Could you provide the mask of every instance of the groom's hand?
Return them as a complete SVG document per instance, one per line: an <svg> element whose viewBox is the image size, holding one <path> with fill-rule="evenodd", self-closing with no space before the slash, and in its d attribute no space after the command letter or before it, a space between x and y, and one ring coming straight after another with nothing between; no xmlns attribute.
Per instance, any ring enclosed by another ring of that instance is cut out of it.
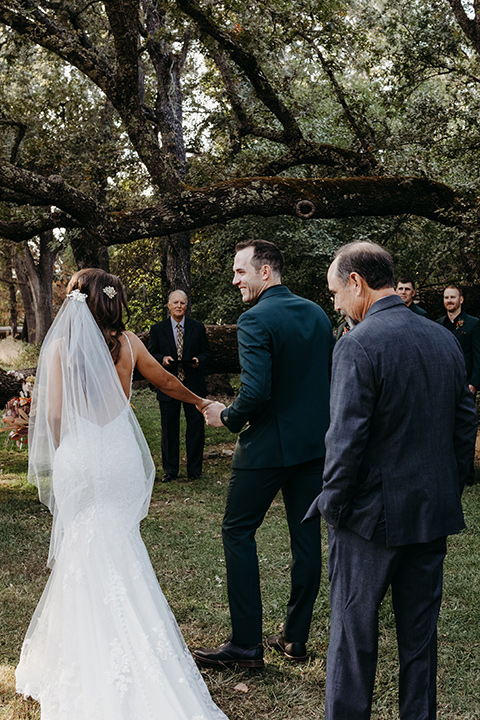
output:
<svg viewBox="0 0 480 720"><path fill-rule="evenodd" d="M203 412L206 422L208 426L218 427L222 427L223 425L220 417L222 412L226 407L223 403L217 402L213 402L204 409Z"/></svg>

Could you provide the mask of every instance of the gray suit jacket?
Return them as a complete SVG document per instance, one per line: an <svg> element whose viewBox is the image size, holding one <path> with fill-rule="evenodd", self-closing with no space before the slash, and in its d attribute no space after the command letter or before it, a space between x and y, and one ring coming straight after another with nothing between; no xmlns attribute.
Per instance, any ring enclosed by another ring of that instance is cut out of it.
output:
<svg viewBox="0 0 480 720"><path fill-rule="evenodd" d="M447 330L412 313L398 296L391 295L374 302L361 323L339 340L334 350L331 395L331 423L326 438L326 457L323 490L308 515L319 511L332 526L346 526L366 539L370 539L380 519L385 518L387 545L396 546L429 541L462 530L464 524L460 495L473 459L477 426L477 417L473 397L466 386L465 365L459 345Z"/></svg>

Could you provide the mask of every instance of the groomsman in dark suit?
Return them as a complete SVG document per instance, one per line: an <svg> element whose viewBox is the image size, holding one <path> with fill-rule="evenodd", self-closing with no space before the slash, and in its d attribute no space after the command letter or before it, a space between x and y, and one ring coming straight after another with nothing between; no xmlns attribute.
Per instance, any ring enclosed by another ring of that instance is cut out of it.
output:
<svg viewBox="0 0 480 720"><path fill-rule="evenodd" d="M447 537L465 527L460 496L473 459L478 422L473 397L466 384L464 359L457 342L445 329L412 313L394 292L393 263L387 251L374 243L358 242L340 248L328 272L328 283L338 309L358 323L334 346L331 397L331 422L326 438L326 454L323 490L307 515L315 518L319 510L329 525L329 561L331 624L327 666L325 720L368 720L370 716L377 660L379 606L391 586L400 664L399 691L399 715L401 720L436 720L437 624L442 592L442 572Z"/></svg>
<svg viewBox="0 0 480 720"><path fill-rule="evenodd" d="M397 279L396 292L402 299L410 310L418 315L429 318L428 312L413 301L416 293L415 283L411 277L403 276Z"/></svg>
<svg viewBox="0 0 480 720"><path fill-rule="evenodd" d="M166 320L153 325L150 332L149 351L168 371L177 376L185 386L195 393L203 397L206 393L204 370L210 356L209 346L204 325L200 322L186 316L188 302L186 294L179 289L170 294L168 302L170 317ZM177 477L179 469L179 439L181 403L157 390L157 397L160 407L162 431L162 460L164 475L162 482L169 482ZM195 480L201 475L205 433L204 419L192 404L183 403L186 425L187 474L190 480Z"/></svg>
<svg viewBox="0 0 480 720"><path fill-rule="evenodd" d="M313 608L320 582L321 558L319 523L301 524L302 518L321 487L325 448L324 437L329 421L329 369L333 338L331 323L322 309L314 303L292 294L281 282L283 258L275 244L261 240L252 240L236 245L233 284L239 287L244 302L253 305L239 317L237 325L241 371L241 388L238 396L227 409L222 403L213 403L205 415L208 425L224 426L239 434L233 459L231 477L222 529L226 562L228 594L233 632L227 642L216 648L195 650L196 661L209 666L237 665L247 667L263 667L262 612L255 534L277 493L282 492L290 533L293 562L291 568L291 589L283 632L269 637L266 644L292 661L302 662L307 659L306 646Z"/></svg>
<svg viewBox="0 0 480 720"><path fill-rule="evenodd" d="M465 361L467 376L467 381L471 392L475 395L480 385L480 320L466 313L462 307L464 299L462 290L458 286L450 285L444 289L444 306L448 313L437 321L453 333L461 345Z"/></svg>

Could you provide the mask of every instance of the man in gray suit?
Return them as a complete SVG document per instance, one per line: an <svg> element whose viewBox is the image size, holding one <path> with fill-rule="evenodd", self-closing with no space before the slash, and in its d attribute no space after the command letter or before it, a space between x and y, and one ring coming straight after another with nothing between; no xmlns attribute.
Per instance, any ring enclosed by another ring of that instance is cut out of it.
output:
<svg viewBox="0 0 480 720"><path fill-rule="evenodd" d="M358 242L340 248L328 272L328 285L335 298L335 308L351 317L356 326L336 343L333 358L331 398L331 423L326 438L326 454L323 490L306 515L322 514L329 524L331 596L331 629L327 663L326 720L369 720L377 659L379 605L391 585L400 661L399 703L401 720L433 720L436 716L436 627L441 602L443 565L447 534L458 533L464 526L460 495L473 457L477 425L474 402L466 384L465 365L459 345L447 330L412 313L394 291L392 259L386 250L372 243Z"/></svg>

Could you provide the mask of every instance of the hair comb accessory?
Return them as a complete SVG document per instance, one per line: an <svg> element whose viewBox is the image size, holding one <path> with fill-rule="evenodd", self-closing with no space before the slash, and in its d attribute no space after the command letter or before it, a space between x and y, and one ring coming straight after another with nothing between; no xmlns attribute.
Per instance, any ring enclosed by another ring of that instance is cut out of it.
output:
<svg viewBox="0 0 480 720"><path fill-rule="evenodd" d="M68 294L67 295L66 297L76 301L79 302L85 302L88 296L86 294L79 292L81 291L77 288Z"/></svg>
<svg viewBox="0 0 480 720"><path fill-rule="evenodd" d="M117 292L112 286L107 286L103 288L103 292L111 299L112 299L116 296Z"/></svg>

